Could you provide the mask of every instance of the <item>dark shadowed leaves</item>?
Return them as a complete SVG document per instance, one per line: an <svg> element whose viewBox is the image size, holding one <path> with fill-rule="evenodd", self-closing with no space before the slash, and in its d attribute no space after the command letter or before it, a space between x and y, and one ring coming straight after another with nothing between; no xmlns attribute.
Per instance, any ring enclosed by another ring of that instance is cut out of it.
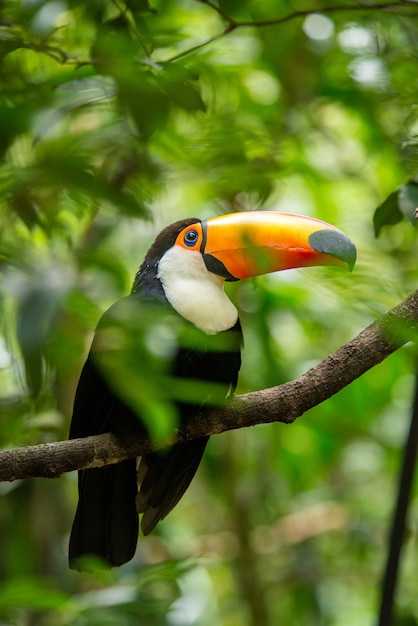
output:
<svg viewBox="0 0 418 626"><path fill-rule="evenodd" d="M399 208L399 190L391 193L388 197L375 211L373 218L375 236L378 237L382 227L397 224L404 218Z"/></svg>
<svg viewBox="0 0 418 626"><path fill-rule="evenodd" d="M414 227L416 223L415 211L418 207L418 183L414 181L410 181L396 191L391 193L388 197L376 210L373 217L374 228L376 237L378 237L383 226L392 226L400 222L403 218L407 218Z"/></svg>

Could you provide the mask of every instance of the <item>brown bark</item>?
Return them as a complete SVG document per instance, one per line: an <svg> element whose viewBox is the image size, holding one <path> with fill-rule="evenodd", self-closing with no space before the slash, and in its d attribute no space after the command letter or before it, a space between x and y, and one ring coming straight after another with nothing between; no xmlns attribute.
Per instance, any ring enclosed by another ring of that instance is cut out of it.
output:
<svg viewBox="0 0 418 626"><path fill-rule="evenodd" d="M379 363L403 345L417 337L418 325L418 290L364 330L358 336L297 379L276 387L237 396L221 407L202 410L172 441L181 441L263 423L278 422L290 423L307 411L333 395ZM149 452L153 448L148 438L140 437L122 440L109 433L92 437L7 450L0 453L0 482L32 477L55 477L69 471L106 465Z"/></svg>

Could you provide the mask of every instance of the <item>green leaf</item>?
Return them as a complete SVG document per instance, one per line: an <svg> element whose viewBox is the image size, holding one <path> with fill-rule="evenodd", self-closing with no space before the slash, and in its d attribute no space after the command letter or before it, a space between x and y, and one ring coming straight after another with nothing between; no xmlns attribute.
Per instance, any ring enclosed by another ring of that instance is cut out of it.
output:
<svg viewBox="0 0 418 626"><path fill-rule="evenodd" d="M383 226L394 225L398 223L403 219L403 215L400 210L398 201L399 195L399 191L394 191L387 198L375 211L373 218L375 237L378 237Z"/></svg>
<svg viewBox="0 0 418 626"><path fill-rule="evenodd" d="M178 63L168 63L163 65L164 69L157 77L162 87L172 101L178 106L190 112L201 111L206 111L206 105L202 98L201 94L199 90L198 81L199 76L188 68ZM197 85L196 87L193 82Z"/></svg>
<svg viewBox="0 0 418 626"><path fill-rule="evenodd" d="M193 85L190 81L180 81L168 79L168 80L161 76L161 81L167 94L174 103L185 110L193 112L196 111L206 111L206 106L202 98L200 93Z"/></svg>
<svg viewBox="0 0 418 626"><path fill-rule="evenodd" d="M16 324L16 336L22 355L25 367L25 373L26 383L33 397L37 397L42 390L45 380L45 368L47 360L47 344L52 336L59 308L60 290L53 287L52 282L47 276L37 276L32 277L33 285L27 289L25 295L18 304Z"/></svg>
<svg viewBox="0 0 418 626"><path fill-rule="evenodd" d="M124 108L128 110L134 122L142 137L148 138L157 130L163 129L167 122L169 111L169 100L166 94L158 83L151 75L147 76L143 73L139 73L136 77L135 81L123 81L119 83L119 87L118 98L122 109Z"/></svg>

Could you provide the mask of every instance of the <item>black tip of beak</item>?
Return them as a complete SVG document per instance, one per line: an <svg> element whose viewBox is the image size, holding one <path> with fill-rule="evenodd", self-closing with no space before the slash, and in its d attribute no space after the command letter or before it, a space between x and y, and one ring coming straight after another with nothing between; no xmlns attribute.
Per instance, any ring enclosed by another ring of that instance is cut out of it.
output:
<svg viewBox="0 0 418 626"><path fill-rule="evenodd" d="M356 248L352 242L344 233L332 230L323 229L312 233L309 238L309 244L315 251L332 256L347 264L351 273L356 260Z"/></svg>

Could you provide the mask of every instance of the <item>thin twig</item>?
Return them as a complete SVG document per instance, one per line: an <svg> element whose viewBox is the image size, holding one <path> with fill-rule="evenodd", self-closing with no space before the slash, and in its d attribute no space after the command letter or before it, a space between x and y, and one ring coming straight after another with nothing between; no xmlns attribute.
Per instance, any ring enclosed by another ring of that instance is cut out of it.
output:
<svg viewBox="0 0 418 626"><path fill-rule="evenodd" d="M215 4L209 0L197 0L202 4L204 4L208 6L216 12L228 23L233 24L234 20L219 6Z"/></svg>
<svg viewBox="0 0 418 626"><path fill-rule="evenodd" d="M220 39L230 32L232 32L231 28L226 28L219 32L213 36L183 51L178 53L163 61L160 63L169 63L174 62L194 52L211 44Z"/></svg>
<svg viewBox="0 0 418 626"><path fill-rule="evenodd" d="M341 5L328 5L313 8L297 10L280 17L274 17L251 21L239 21L235 20L229 15L222 11L210 1L204 1L203 3L215 10L226 21L226 26L220 31L209 38L165 60L165 63L176 61L196 51L213 43L232 32L240 28L259 28L280 25L296 19L304 18L313 14L327 14L341 12L345 12L383 10L397 8L409 8L413 7L418 9L418 2L415 0L393 0L395 1L372 3L360 3Z"/></svg>

